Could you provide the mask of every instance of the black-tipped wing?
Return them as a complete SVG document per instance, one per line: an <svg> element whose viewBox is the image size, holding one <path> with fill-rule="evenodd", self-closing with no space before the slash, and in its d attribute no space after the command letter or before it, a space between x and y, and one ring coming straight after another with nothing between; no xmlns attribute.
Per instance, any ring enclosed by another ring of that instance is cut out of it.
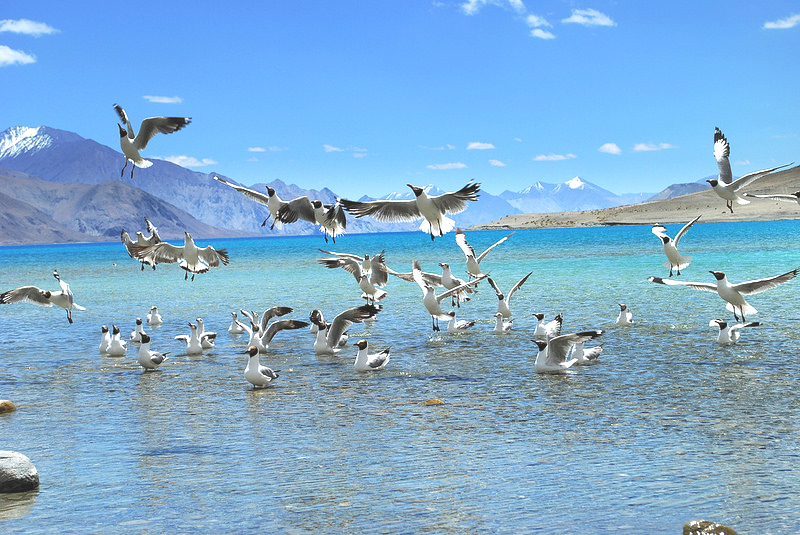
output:
<svg viewBox="0 0 800 535"><path fill-rule="evenodd" d="M23 286L0 294L0 304L7 304L19 302L28 302L43 306L52 306L52 302L48 296L49 293L34 286Z"/></svg>
<svg viewBox="0 0 800 535"><path fill-rule="evenodd" d="M250 199L268 206L269 196L263 193L241 186L229 182L217 176L213 176L213 179L234 189Z"/></svg>
<svg viewBox="0 0 800 535"><path fill-rule="evenodd" d="M714 155L718 164L719 172L719 181L727 185L731 184L733 179L729 160L730 148L728 141L718 127L715 127L714 140Z"/></svg>
<svg viewBox="0 0 800 535"><path fill-rule="evenodd" d="M512 296L527 280L531 275L532 273L533 272L529 272L529 273L519 280L511 289L508 294L506 298L507 301L511 301L510 300Z"/></svg>
<svg viewBox="0 0 800 535"><path fill-rule="evenodd" d="M283 316L292 312L294 308L282 306L275 306L269 308L265 310L261 317L260 323L261 331L264 332L266 331L269 321L273 318ZM258 322L258 319L256 315L256 322Z"/></svg>
<svg viewBox="0 0 800 535"><path fill-rule="evenodd" d="M791 271L774 277L766 278L734 284L733 288L743 295L749 295L759 293L769 289L774 288L796 277L799 269L795 269Z"/></svg>
<svg viewBox="0 0 800 535"><path fill-rule="evenodd" d="M547 349L548 353L546 363L552 365L557 365L565 362L567 358L570 349L574 344L591 340L602 335L604 331L600 330L586 331L570 334L558 336L548 340Z"/></svg>
<svg viewBox="0 0 800 535"><path fill-rule="evenodd" d="M431 201L439 208L442 213L458 213L463 211L468 207L467 201L477 201L479 197L478 193L480 190L480 183L470 182L459 190L455 192L446 193L438 196L430 197Z"/></svg>
<svg viewBox="0 0 800 535"><path fill-rule="evenodd" d="M338 200L344 208L351 214L356 217L372 216L379 221L392 222L413 221L422 217L417 206L416 200L380 200L363 202L344 199Z"/></svg>
<svg viewBox="0 0 800 535"><path fill-rule="evenodd" d="M731 185L733 190L737 191L747 186L757 180L768 175L777 170L787 167L793 163L762 170L756 171L743 176L735 180Z"/></svg>
<svg viewBox="0 0 800 535"><path fill-rule="evenodd" d="M312 204L310 200L307 196L301 196L288 202L280 208L277 215L277 219L283 223L293 223L299 220L307 221L313 224L317 222Z"/></svg>
<svg viewBox="0 0 800 535"><path fill-rule="evenodd" d="M191 118L181 117L165 117L154 117L148 118L142 121L139 131L134 140L134 145L140 150L144 150L151 139L158 133L169 134L180 130L191 122Z"/></svg>
<svg viewBox="0 0 800 535"><path fill-rule="evenodd" d="M648 280L655 283L674 286L684 286L703 291L717 292L717 287L716 283L694 282L687 282L668 279L664 279L660 277L649 277Z"/></svg>
<svg viewBox="0 0 800 535"><path fill-rule="evenodd" d="M687 231L699 220L701 216L699 215L688 223L684 225L675 237L674 242L675 246L677 247L680 240Z"/></svg>
<svg viewBox="0 0 800 535"><path fill-rule="evenodd" d="M298 329L306 327L310 324L306 321L292 320L279 320L274 322L268 326L261 339L263 344L269 344L274 337L276 333L282 330L293 329Z"/></svg>
<svg viewBox="0 0 800 535"><path fill-rule="evenodd" d="M441 301L466 289L477 284L487 276L484 274L473 280L460 285L450 289L437 296L437 301L441 303Z"/></svg>
<svg viewBox="0 0 800 535"><path fill-rule="evenodd" d="M327 337L327 343L329 347L336 347L344 332L354 323L359 323L366 319L374 316L380 311L379 307L372 305L362 305L362 306L349 309L342 312L335 317L331 324Z"/></svg>
<svg viewBox="0 0 800 535"><path fill-rule="evenodd" d="M228 266L229 260L228 254L226 249L215 250L211 245L198 250L198 258L208 265L210 267L216 267L221 263Z"/></svg>

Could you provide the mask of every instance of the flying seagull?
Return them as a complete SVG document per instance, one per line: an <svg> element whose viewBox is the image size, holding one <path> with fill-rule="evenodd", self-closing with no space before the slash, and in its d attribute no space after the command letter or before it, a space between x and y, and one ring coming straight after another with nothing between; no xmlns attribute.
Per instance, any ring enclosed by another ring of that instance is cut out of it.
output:
<svg viewBox="0 0 800 535"><path fill-rule="evenodd" d="M28 302L39 305L50 307L54 305L60 306L66 310L67 319L70 324L73 323L71 313L73 308L82 311L87 309L74 302L73 294L68 284L60 278L57 270L54 270L53 275L60 285L61 290L57 291L43 290L34 286L25 286L10 290L0 294L0 304L7 304L19 302Z"/></svg>
<svg viewBox="0 0 800 535"><path fill-rule="evenodd" d="M502 238L490 246L479 255L476 255L474 248L470 246L463 231L459 227L456 230L456 242L460 247L466 258L467 271L471 277L476 277L482 274L480 263L493 248L502 243L512 236L514 232Z"/></svg>
<svg viewBox="0 0 800 535"><path fill-rule="evenodd" d="M733 213L732 205L734 201L739 204L750 204L749 200L740 195L739 191L756 180L768 175L774 171L786 167L790 164L753 172L733 180L729 159L730 149L729 143L719 128L715 126L714 143L714 156L717 161L719 170L718 179L710 179L706 180L712 188L726 203L727 208Z"/></svg>
<svg viewBox="0 0 800 535"><path fill-rule="evenodd" d="M651 232L662 240L663 250L668 260L663 264L670 269L669 276L673 277L673 269L677 270L678 277L681 270L688 266L692 259L692 256L682 257L677 249L680 240L687 231L702 217L698 216L682 227L673 240L666 234L667 230L663 225L657 224L652 227Z"/></svg>
<svg viewBox="0 0 800 535"><path fill-rule="evenodd" d="M480 187L479 183L470 182L458 191L445 193L437 196L428 196L422 187L406 184L415 193L415 200L396 200L352 201L345 199L339 199L345 209L356 217L371 216L380 221L392 222L413 221L424 218L419 230L429 233L431 240L452 230L456 223L445 215L449 213L458 213L466 210L468 201L478 201Z"/></svg>
<svg viewBox="0 0 800 535"><path fill-rule="evenodd" d="M170 134L179 130L191 122L191 117L153 117L143 120L140 126L138 136L135 132L123 108L115 103L114 108L122 121L126 126L126 128L118 124L120 136L120 145L125 158L125 165L120 172L122 177L129 161L133 164L130 176L132 180L135 167L148 168L154 164L150 161L144 159L139 153L146 148L150 140L158 133Z"/></svg>
<svg viewBox="0 0 800 535"><path fill-rule="evenodd" d="M737 311L745 322L745 316L757 313L756 309L746 302L744 296L759 293L789 281L797 276L798 268L786 273L772 277L732 284L728 280L724 272L718 271L709 271L716 278L716 283L692 282L686 282L656 277L648 277L649 281L661 284L687 286L693 289L704 291L715 292L727 302L726 309L732 312L736 320L740 320Z"/></svg>
<svg viewBox="0 0 800 535"><path fill-rule="evenodd" d="M510 318L512 314L510 308L510 301L515 292L523 285L533 272L530 272L519 280L510 290L507 295L503 294L499 287L491 277L486 278L495 291L498 299L497 310L501 314L503 318Z"/></svg>
<svg viewBox="0 0 800 535"><path fill-rule="evenodd" d="M208 272L210 268L217 266L221 263L227 265L229 261L226 249L215 250L211 245L204 248L198 248L195 244L191 235L185 231L185 242L183 246L176 246L166 242L162 242L151 246L144 246L132 245L131 250L137 258L151 258L154 266L158 263L174 263L180 261L179 266L186 271L185 280L189 278L187 274L192 273L192 280L194 280L195 274Z"/></svg>
<svg viewBox="0 0 800 535"><path fill-rule="evenodd" d="M424 280L419 262L413 259L412 266L413 279L419 286L423 293L423 303L431 317L433 331L440 331L438 320L449 321L452 317L441 308L441 301L453 295L457 295L461 291L468 287L476 284L487 276L485 274L474 280L455 287L444 292L440 295L436 294L435 288Z"/></svg>
<svg viewBox="0 0 800 535"><path fill-rule="evenodd" d="M135 242L123 227L121 233L121 240L131 258L135 258L131 251L131 245L147 246L156 244L162 241L158 233L157 227L145 217L146 228L150 235L145 237L142 231L136 231L136 240ZM145 264L150 265L155 269L155 265L151 263L150 258L142 258L144 259L139 259L141 263L141 269L144 270Z"/></svg>
<svg viewBox="0 0 800 535"><path fill-rule="evenodd" d="M324 234L324 238L327 244L329 234L334 244L336 237L344 233L346 229L346 216L341 205L338 201L332 205L325 205L319 200L311 200L306 196L301 196L285 203L277 212L277 220L282 223L293 223L299 220L303 220L315 224L319 224Z"/></svg>
<svg viewBox="0 0 800 535"><path fill-rule="evenodd" d="M271 231L277 225L279 229L282 228L282 223L278 220L277 215L280 209L287 203L281 199L273 188L266 186L267 191L266 195L262 193L246 187L237 185L227 181L215 175L213 179L232 188L241 193L246 197L252 200L267 206L270 215L262 222L261 226L265 226L268 219L272 217L273 222L270 228Z"/></svg>

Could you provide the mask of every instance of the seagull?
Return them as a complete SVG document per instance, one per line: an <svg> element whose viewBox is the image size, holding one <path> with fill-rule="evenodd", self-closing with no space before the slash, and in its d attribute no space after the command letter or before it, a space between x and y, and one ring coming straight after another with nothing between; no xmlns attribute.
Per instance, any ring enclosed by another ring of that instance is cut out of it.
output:
<svg viewBox="0 0 800 535"><path fill-rule="evenodd" d="M280 209L287 204L277 194L273 188L266 186L267 191L266 195L258 191L234 184L225 180L215 175L213 179L234 189L250 199L267 206L269 213L268 217L262 222L261 227L265 226L270 217L272 217L273 222L270 228L271 231L277 225L279 229L283 226L282 222L278 220L277 215Z"/></svg>
<svg viewBox="0 0 800 535"><path fill-rule="evenodd" d="M497 333L506 333L510 332L513 326L513 318L508 321L504 321L502 312L498 312L493 315L496 319L496 323L493 331Z"/></svg>
<svg viewBox="0 0 800 535"><path fill-rule="evenodd" d="M581 341L574 344L572 352L572 357L577 359L576 365L591 365L599 363L598 359L603 350L602 344L588 349L584 349L585 341Z"/></svg>
<svg viewBox="0 0 800 535"><path fill-rule="evenodd" d="M34 286L25 286L10 290L0 294L0 304L7 304L19 302L28 302L39 305L49 307L56 305L65 308L68 322L72 324L72 309L83 311L87 309L74 302L74 296L68 284L62 280L55 269L53 275L61 287L61 291L55 291L43 290Z"/></svg>
<svg viewBox="0 0 800 535"><path fill-rule="evenodd" d="M134 331L131 332L130 337L130 341L137 343L141 343L141 336L144 332L142 324L142 320L140 317L136 319L136 325Z"/></svg>
<svg viewBox="0 0 800 535"><path fill-rule="evenodd" d="M191 117L153 117L143 120L140 126L138 136L134 131L125 111L121 106L115 103L114 108L122 121L126 126L126 128L118 124L120 136L120 143L121 149L126 158L125 165L120 172L122 177L129 161L133 164L130 176L132 180L135 167L148 168L154 164L150 161L144 159L139 153L146 148L150 140L158 133L170 134L179 130L191 122Z"/></svg>
<svg viewBox="0 0 800 535"><path fill-rule="evenodd" d="M563 323L563 316L559 312L554 318L554 319L544 324L543 329L544 333L543 334L544 338L547 339L554 338L560 335Z"/></svg>
<svg viewBox="0 0 800 535"><path fill-rule="evenodd" d="M278 221L286 224L295 222L299 219L315 224L319 224L324 234L325 243L328 243L328 235L330 235L334 244L336 237L344 233L346 229L346 216L341 204L337 201L332 205L325 205L319 200L311 200L306 196L301 196L286 203L280 208L277 214Z"/></svg>
<svg viewBox="0 0 800 535"><path fill-rule="evenodd" d="M182 341L186 343L186 354L191 355L202 354L203 350L203 344L198 332L198 326L190 322L189 324L190 330L190 335L178 335L173 338L176 340Z"/></svg>
<svg viewBox="0 0 800 535"><path fill-rule="evenodd" d="M620 326L629 326L634 324L632 312L625 304L621 303L617 305L621 308L618 316L616 320L616 324Z"/></svg>
<svg viewBox="0 0 800 535"><path fill-rule="evenodd" d="M157 306L153 305L150 310L150 311L147 315L147 323L152 326L157 326L162 324L162 318L158 310Z"/></svg>
<svg viewBox="0 0 800 535"><path fill-rule="evenodd" d="M123 228L121 232L121 240L131 258L135 258L135 255L132 253L131 246L135 244L142 247L156 244L162 241L158 233L158 229L145 217L146 227L151 236L145 237L141 231L136 232L137 240L134 242L130 235ZM145 264L150 265L155 269L155 265L148 256L144 258L139 258L141 265L141 270L144 270Z"/></svg>
<svg viewBox="0 0 800 535"><path fill-rule="evenodd" d="M461 320L457 320L455 311L451 310L447 315L450 316L447 327L447 332L452 334L453 333L465 332L474 326L476 322L474 321Z"/></svg>
<svg viewBox="0 0 800 535"><path fill-rule="evenodd" d="M534 313L533 315L537 320L537 325L534 332L534 336L541 337L546 337L545 322L544 320L545 316L543 313Z"/></svg>
<svg viewBox="0 0 800 535"><path fill-rule="evenodd" d="M384 253L382 252L368 259L366 254L363 260L356 260L350 257L338 256L318 259L318 262L331 269L335 269L340 267L353 275L363 292L362 297L373 303L384 298L388 293L380 288L387 284L388 280L388 270L384 260ZM364 270L364 263L369 265L368 273Z"/></svg>
<svg viewBox="0 0 800 535"><path fill-rule="evenodd" d="M238 321L238 317L236 312L232 312L232 321L230 325L227 330L231 334L236 335L241 334L245 332L244 325Z"/></svg>
<svg viewBox="0 0 800 535"><path fill-rule="evenodd" d="M736 344L741 336L739 331L743 328L763 325L759 322L749 322L730 325L722 319L714 319L709 322L709 326L718 328L718 337L717 342L721 345L729 345Z"/></svg>
<svg viewBox="0 0 800 535"><path fill-rule="evenodd" d="M125 355L127 349L125 341L121 340L120 335L120 330L116 325L112 325L112 334L108 350L108 356L115 357L120 357Z"/></svg>
<svg viewBox="0 0 800 535"><path fill-rule="evenodd" d="M567 369L578 362L578 358L574 356L568 360L567 359L569 353L574 344L588 341L602 335L604 331L600 330L595 330L563 335L550 338L546 341L536 340L531 340L536 343L539 350L536 357L534 366L537 373L544 374L561 374L566 373Z"/></svg>
<svg viewBox="0 0 800 535"><path fill-rule="evenodd" d="M213 349L217 333L215 332L204 331L204 323L203 319L198 317L196 321L198 332L198 336L201 341L201 345L203 349Z"/></svg>
<svg viewBox="0 0 800 535"><path fill-rule="evenodd" d="M497 310L505 318L510 318L512 314L510 308L510 301L513 295L526 281L533 272L530 272L519 280L511 289L507 295L503 294L498 286L491 277L486 277L490 285L495 291L498 299Z"/></svg>
<svg viewBox="0 0 800 535"><path fill-rule="evenodd" d="M678 244L683 235L699 220L701 216L697 217L682 227L682 228L676 235L674 240L669 237L666 233L666 228L662 225L658 224L654 225L651 230L653 234L660 238L663 244L663 250L668 260L664 264L665 267L669 267L670 271L669 276L673 277L673 268L677 269L677 275L680 276L680 271L689 265L692 259L692 256L685 257L681 256L677 249Z"/></svg>
<svg viewBox="0 0 800 535"><path fill-rule="evenodd" d="M368 340L362 339L352 345L359 347L354 363L355 370L361 372L383 369L390 360L390 347L386 348L379 353L373 354L368 354Z"/></svg>
<svg viewBox="0 0 800 535"><path fill-rule="evenodd" d="M380 307L370 304L369 304L345 310L337 315L331 323L326 323L319 310L312 311L310 315L310 321L316 324L319 328L314 345L315 353L331 355L337 353L341 349L340 342L346 330L354 323L360 323L364 320L373 317L381 310Z"/></svg>
<svg viewBox="0 0 800 535"><path fill-rule="evenodd" d="M727 208L733 213L732 205L734 201L741 205L751 203L737 192L755 181L777 170L789 166L790 164L753 172L734 180L732 174L729 160L730 148L728 141L718 127L715 127L714 142L714 156L717 161L719 170L718 179L710 179L706 180L712 188L726 203Z"/></svg>
<svg viewBox="0 0 800 535"><path fill-rule="evenodd" d="M794 203L800 205L800 191L797 191L791 194L755 194L745 193L744 196L749 197L763 199L768 199L787 202Z"/></svg>
<svg viewBox="0 0 800 535"><path fill-rule="evenodd" d="M466 210L468 201L477 201L479 196L480 184L471 181L459 191L429 197L422 187L406 184L415 193L415 200L379 200L362 202L339 199L346 210L356 217L371 216L379 221L396 222L407 221L409 222L424 218L419 228L423 232L429 233L432 241L436 235L442 236L455 228L455 222L445 215L449 213L458 213Z"/></svg>
<svg viewBox="0 0 800 535"><path fill-rule="evenodd" d="M253 385L254 389L267 387L276 379L279 377L277 372L281 370L274 371L268 367L261 365L259 359L259 350L256 346L251 346L243 353L248 355L248 362L244 372L245 379Z"/></svg>
<svg viewBox="0 0 800 535"><path fill-rule="evenodd" d="M485 250L479 255L476 256L474 249L467 241L464 233L460 228L456 228L456 242L464 253L466 260L467 271L471 277L476 277L482 274L480 263L493 248L502 243L512 236L514 232L496 242Z"/></svg>
<svg viewBox="0 0 800 535"><path fill-rule="evenodd" d="M772 277L732 284L728 280L724 272L718 271L708 271L716 278L716 283L692 282L685 282L649 276L648 281L666 285L676 285L687 286L693 289L704 291L716 292L721 298L727 302L726 309L734 313L734 318L738 321L737 309L741 315L742 321L746 321L745 316L757 313L756 309L746 302L744 296L759 293L778 286L796 277L798 268L782 274Z"/></svg>
<svg viewBox="0 0 800 535"><path fill-rule="evenodd" d="M240 311L252 324L259 327L258 331L260 332L262 337L266 333L270 320L276 317L280 317L293 312L293 308L282 306L274 306L265 310L263 314L259 315L257 312L249 312L242 309ZM244 326L241 322L240 325Z"/></svg>
<svg viewBox="0 0 800 535"><path fill-rule="evenodd" d="M439 263L439 265L442 269L442 274L440 279L441 285L448 289L452 289L463 285L467 282L452 275L451 269L448 263ZM451 296L451 304L460 307L460 302L470 300L469 294L477 293L477 289L469 286L462 289L455 294Z"/></svg>
<svg viewBox="0 0 800 535"><path fill-rule="evenodd" d="M168 353L161 353L150 349L151 337L145 333L142 333L141 338L141 344L138 351L138 363L145 368L145 371L150 371L154 370L166 360Z"/></svg>
<svg viewBox="0 0 800 535"><path fill-rule="evenodd" d="M99 351L101 355L107 355L109 350L111 340L111 336L109 332L107 325L101 325L101 341L99 347Z"/></svg>
<svg viewBox="0 0 800 535"><path fill-rule="evenodd" d="M424 281L418 260L412 261L412 272L415 280L423 292L423 303L431 316L433 331L439 331L438 320L450 321L450 316L442 310L440 303L443 300L461 291L465 288L476 284L482 280L487 275L483 275L472 281L448 290L439 295L437 295L434 287Z"/></svg>
<svg viewBox="0 0 800 535"><path fill-rule="evenodd" d="M131 246L135 256L141 259L152 255L153 266L157 263L172 263L180 261L179 266L186 271L185 280L189 278L187 274L192 273L192 280L194 280L195 274L208 272L210 268L219 266L220 262L226 266L229 262L227 249L216 250L210 245L204 248L198 248L195 244L191 235L185 231L185 242L183 246L176 246L166 242L162 242L154 245L141 247L137 245Z"/></svg>
<svg viewBox="0 0 800 535"><path fill-rule="evenodd" d="M361 263L361 268L362 272L371 274L373 267L388 273L389 269L385 263L385 250L371 257L368 253L361 256L350 253L345 253L323 250L325 249L318 248L319 251L328 255L338 257L342 259L350 259Z"/></svg>

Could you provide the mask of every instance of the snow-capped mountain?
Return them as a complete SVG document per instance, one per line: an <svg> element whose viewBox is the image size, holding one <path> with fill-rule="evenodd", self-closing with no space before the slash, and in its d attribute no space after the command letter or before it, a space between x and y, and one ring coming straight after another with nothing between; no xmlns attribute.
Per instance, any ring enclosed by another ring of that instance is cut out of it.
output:
<svg viewBox="0 0 800 535"><path fill-rule="evenodd" d="M518 192L505 191L499 196L523 213L537 213L588 210L641 202L651 194L633 194L619 195L595 185L577 176L569 180L558 184L537 182Z"/></svg>

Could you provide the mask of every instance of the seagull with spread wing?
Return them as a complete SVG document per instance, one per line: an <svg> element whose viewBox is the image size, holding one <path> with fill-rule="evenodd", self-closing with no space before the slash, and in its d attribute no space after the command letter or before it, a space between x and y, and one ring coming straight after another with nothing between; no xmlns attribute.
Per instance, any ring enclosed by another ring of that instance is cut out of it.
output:
<svg viewBox="0 0 800 535"><path fill-rule="evenodd" d="M114 108L122 121L126 126L126 128L118 124L120 136L120 143L121 149L126 158L125 165L120 172L122 177L129 161L133 164L130 177L132 178L135 167L147 168L153 165L151 161L145 159L140 155L140 151L144 150L152 138L159 133L169 134L178 131L191 122L191 117L151 117L142 121L138 134L136 134L123 108L115 103Z"/></svg>
<svg viewBox="0 0 800 535"><path fill-rule="evenodd" d="M73 323L71 313L73 308L82 311L87 309L74 302L73 294L68 284L60 278L57 270L54 270L53 275L60 285L61 290L57 291L43 290L34 286L25 286L13 289L0 294L0 304L7 304L19 302L29 302L37 305L49 307L56 305L65 308L68 322Z"/></svg>
<svg viewBox="0 0 800 535"><path fill-rule="evenodd" d="M121 240L125 246L128 253L131 258L135 258L135 257L131 250L131 245L146 246L153 245L161 242L162 241L158 233L158 229L145 216L146 227L150 235L145 237L142 231L137 231L136 234L137 240L134 242L130 235L123 228L121 232ZM148 257L138 259L141 263L141 269L144 270L145 264L150 265L155 269L155 266Z"/></svg>
<svg viewBox="0 0 800 535"><path fill-rule="evenodd" d="M495 291L498 299L497 312L500 313L503 318L510 318L512 315L510 307L510 301L515 292L525 283L532 273L530 272L519 280L510 290L507 295L503 294L496 282L489 276L487 279L490 285Z"/></svg>
<svg viewBox="0 0 800 535"><path fill-rule="evenodd" d="M280 209L288 203L282 200L277 194L274 188L266 185L267 195L249 188L232 183L215 175L213 179L232 188L241 193L246 197L252 200L267 206L270 215L262 222L261 227L265 226L268 219L272 216L273 222L269 230L272 230L277 225L279 229L282 228L282 222L278 220L277 215Z"/></svg>
<svg viewBox="0 0 800 535"><path fill-rule="evenodd" d="M673 269L677 269L677 275L680 276L680 271L688 266L692 260L691 256L684 257L678 252L677 247L680 240L691 227L702 217L698 216L682 227L680 231L675 236L674 240L667 235L667 230L663 225L657 224L652 227L651 232L662 240L663 250L667 258L664 266L670 268L669 276L673 277Z"/></svg>
<svg viewBox="0 0 800 535"><path fill-rule="evenodd" d="M192 273L192 280L194 280L195 274L208 272L210 268L217 266L221 263L226 266L229 262L226 249L215 250L211 245L204 248L198 248L195 244L191 235L185 231L185 241L183 246L177 246L164 242L149 246L132 245L131 250L138 259L150 258L154 266L158 263L171 263L180 262L179 267L186 271L185 280L189 278L187 274Z"/></svg>
<svg viewBox="0 0 800 535"><path fill-rule="evenodd" d="M287 224L301 220L320 225L320 229L324 234L324 238L327 244L329 234L335 244L335 238L345 232L347 223L345 213L339 200L332 205L325 205L319 200L311 200L306 196L301 196L285 203L279 210L277 214L277 220Z"/></svg>
<svg viewBox="0 0 800 535"><path fill-rule="evenodd" d="M467 271L471 277L476 277L482 274L480 263L493 248L502 243L512 236L514 232L502 238L483 251L480 255L476 255L474 248L470 246L463 231L459 227L456 231L456 242L460 247L466 258L466 263Z"/></svg>
<svg viewBox="0 0 800 535"><path fill-rule="evenodd" d="M757 194L745 193L744 195L747 197L762 199L774 200L793 203L800 205L800 191L797 191L791 194Z"/></svg>
<svg viewBox="0 0 800 535"><path fill-rule="evenodd" d="M452 317L441 308L441 302L445 299L463 290L480 282L487 275L483 275L474 280L448 290L439 295L437 295L434 287L425 281L419 262L415 259L412 264L412 272L414 281L419 285L423 293L423 303L431 317L433 331L439 331L438 320L449 321Z"/></svg>

